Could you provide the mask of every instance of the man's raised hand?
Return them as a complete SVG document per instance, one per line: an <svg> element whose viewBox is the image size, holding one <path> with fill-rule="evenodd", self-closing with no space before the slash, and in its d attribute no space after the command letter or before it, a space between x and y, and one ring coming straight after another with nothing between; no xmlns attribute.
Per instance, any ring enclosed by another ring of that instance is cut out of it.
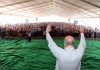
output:
<svg viewBox="0 0 100 70"><path fill-rule="evenodd" d="M46 28L46 33L49 33L51 30L51 25L49 23Z"/></svg>

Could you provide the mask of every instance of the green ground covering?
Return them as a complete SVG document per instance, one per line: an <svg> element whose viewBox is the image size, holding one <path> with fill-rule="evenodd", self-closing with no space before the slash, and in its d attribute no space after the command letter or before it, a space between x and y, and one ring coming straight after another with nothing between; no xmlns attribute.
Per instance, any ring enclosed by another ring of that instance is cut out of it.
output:
<svg viewBox="0 0 100 70"><path fill-rule="evenodd" d="M30 44L27 40L23 39L4 39L0 40L0 70L54 70L55 68L55 59L51 52L50 51L47 45L47 41L44 39L32 39L32 41ZM87 42L87 46L84 56L82 60L82 65L81 70L100 70L100 41L94 40L89 40L88 38ZM54 39L57 44L62 47L63 47L63 39L59 38L58 39ZM78 38L75 42L75 46L77 46L79 42Z"/></svg>

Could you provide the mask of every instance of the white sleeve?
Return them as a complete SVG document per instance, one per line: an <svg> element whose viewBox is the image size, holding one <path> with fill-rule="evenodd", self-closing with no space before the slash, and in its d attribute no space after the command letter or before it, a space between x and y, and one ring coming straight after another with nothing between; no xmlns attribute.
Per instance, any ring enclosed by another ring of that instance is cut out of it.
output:
<svg viewBox="0 0 100 70"><path fill-rule="evenodd" d="M81 33L80 43L77 49L76 49L80 55L81 56L83 56L85 48L86 48L86 44L85 40L84 33Z"/></svg>
<svg viewBox="0 0 100 70"><path fill-rule="evenodd" d="M49 33L47 33L46 36L46 38L48 42L48 46L53 54L56 58L60 58L63 52L63 49L57 46L56 44L51 37Z"/></svg>

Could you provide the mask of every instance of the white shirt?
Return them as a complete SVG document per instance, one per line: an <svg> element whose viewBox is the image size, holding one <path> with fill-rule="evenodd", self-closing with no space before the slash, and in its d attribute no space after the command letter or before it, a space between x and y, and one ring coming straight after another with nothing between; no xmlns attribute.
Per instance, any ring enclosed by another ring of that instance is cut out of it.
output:
<svg viewBox="0 0 100 70"><path fill-rule="evenodd" d="M48 46L53 54L56 58L57 59L56 62L56 66L55 70L80 70L81 64L81 59L82 57L86 46L84 34L82 32L81 34L80 43L77 49L74 49L74 47L70 48L67 48L63 49L57 46L56 44L52 39L49 33L47 33L46 36L46 38L48 42Z"/></svg>

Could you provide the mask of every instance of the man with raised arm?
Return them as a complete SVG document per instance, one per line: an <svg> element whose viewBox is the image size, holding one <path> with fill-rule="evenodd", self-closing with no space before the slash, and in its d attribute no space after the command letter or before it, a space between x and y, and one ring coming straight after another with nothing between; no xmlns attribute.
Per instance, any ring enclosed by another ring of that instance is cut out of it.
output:
<svg viewBox="0 0 100 70"><path fill-rule="evenodd" d="M85 47L86 49L86 44L84 34L84 29L82 28L79 29L80 33L81 38L80 36L80 42L77 49L74 48L74 37L70 36L66 36L64 40L64 49L57 46L56 44L51 37L49 33L51 30L51 25L47 25L46 32L46 38L48 42L48 46L53 54L56 58L56 65L55 70L80 70L81 64L81 60L84 53Z"/></svg>

